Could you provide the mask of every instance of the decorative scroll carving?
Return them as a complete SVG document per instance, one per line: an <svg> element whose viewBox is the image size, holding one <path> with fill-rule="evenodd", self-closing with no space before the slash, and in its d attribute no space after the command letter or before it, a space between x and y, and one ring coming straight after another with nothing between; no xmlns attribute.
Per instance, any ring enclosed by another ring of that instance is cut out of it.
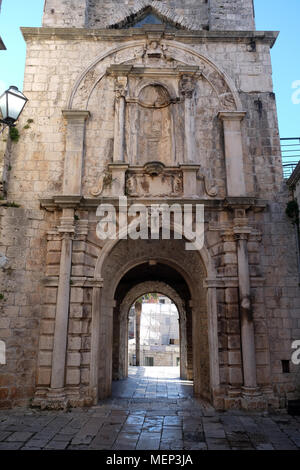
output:
<svg viewBox="0 0 300 470"><path fill-rule="evenodd" d="M203 184L206 195L210 197L216 197L218 194L218 187L215 185L209 187L208 180L210 179L202 173L201 174L200 169L197 174L197 179L203 181Z"/></svg>
<svg viewBox="0 0 300 470"><path fill-rule="evenodd" d="M99 179L97 186L91 189L90 194L93 196L99 196L103 193L104 189L110 187L112 183L112 173L108 171L104 171L106 172L103 172Z"/></svg>

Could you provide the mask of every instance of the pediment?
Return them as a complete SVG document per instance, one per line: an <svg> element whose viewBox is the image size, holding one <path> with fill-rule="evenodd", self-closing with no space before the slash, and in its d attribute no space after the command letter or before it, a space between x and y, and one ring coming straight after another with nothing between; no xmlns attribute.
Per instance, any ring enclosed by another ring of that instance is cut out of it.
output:
<svg viewBox="0 0 300 470"><path fill-rule="evenodd" d="M135 12L130 12L130 14L125 16L115 23L108 26L109 29L136 28L141 28L154 25L161 25L167 28L172 29L187 29L180 18L177 15L160 11L152 6L148 5Z"/></svg>

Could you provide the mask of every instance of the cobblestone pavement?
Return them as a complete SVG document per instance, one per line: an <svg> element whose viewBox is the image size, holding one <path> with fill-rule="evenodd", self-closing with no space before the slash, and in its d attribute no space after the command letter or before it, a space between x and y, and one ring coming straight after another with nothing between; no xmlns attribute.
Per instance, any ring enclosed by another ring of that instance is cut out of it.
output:
<svg viewBox="0 0 300 470"><path fill-rule="evenodd" d="M0 450L51 450L69 449L128 450L215 450L244 449L273 450L300 450L300 417L294 417L284 414L250 413L239 411L217 412L208 404L191 396L192 383L178 380L178 368L131 368L129 380L114 383L112 398L101 402L95 407L84 409L73 409L67 412L59 411L43 411L30 409L0 410Z"/></svg>

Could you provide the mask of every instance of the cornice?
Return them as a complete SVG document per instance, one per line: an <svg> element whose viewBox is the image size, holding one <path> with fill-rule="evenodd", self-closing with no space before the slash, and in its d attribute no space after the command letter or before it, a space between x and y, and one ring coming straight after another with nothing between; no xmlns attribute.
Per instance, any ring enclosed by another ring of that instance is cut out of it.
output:
<svg viewBox="0 0 300 470"><path fill-rule="evenodd" d="M162 197L136 198L128 197L127 200L128 205L138 203L147 206L154 204L158 204L167 203L171 205L174 204L202 204L207 208L213 210L222 210L226 209L233 210L236 208L243 208L247 210L261 211L265 209L267 205L267 201L255 198L248 197L228 198L223 199L219 198L210 199L196 198L172 198ZM113 197L86 198L79 196L66 196L62 195L40 200L41 207L51 211L66 208L74 208L95 209L101 204L111 204L118 208L119 204L119 197Z"/></svg>
<svg viewBox="0 0 300 470"><path fill-rule="evenodd" d="M150 26L142 28L114 29L61 28L44 27L42 28L22 27L21 30L25 41L36 40L53 40L57 39L70 40L99 40L110 41L108 40L120 41L136 39L147 37L154 33L159 34L166 39L172 39L185 42L201 43L202 42L236 42L247 43L257 41L269 44L272 48L280 32L274 31L213 31L201 30L197 31L179 30L174 31L166 29L163 25L156 25L155 29Z"/></svg>

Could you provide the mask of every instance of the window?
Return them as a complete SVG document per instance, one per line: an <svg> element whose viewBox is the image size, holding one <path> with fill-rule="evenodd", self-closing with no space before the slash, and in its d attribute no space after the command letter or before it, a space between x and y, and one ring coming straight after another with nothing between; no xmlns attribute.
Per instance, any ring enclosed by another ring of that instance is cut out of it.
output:
<svg viewBox="0 0 300 470"><path fill-rule="evenodd" d="M163 24L163 21L158 17L154 14L151 13L147 15L144 18L133 25L134 28L140 28L144 25L151 24Z"/></svg>
<svg viewBox="0 0 300 470"><path fill-rule="evenodd" d="M147 366L154 366L154 358L152 357L145 357L144 360L144 365Z"/></svg>
<svg viewBox="0 0 300 470"><path fill-rule="evenodd" d="M167 334L163 334L161 338L161 343L162 345L166 345L170 344L169 341L169 335Z"/></svg>
<svg viewBox="0 0 300 470"><path fill-rule="evenodd" d="M290 364L289 360L284 360L280 361L282 362L282 372L285 373L289 373L290 371Z"/></svg>

